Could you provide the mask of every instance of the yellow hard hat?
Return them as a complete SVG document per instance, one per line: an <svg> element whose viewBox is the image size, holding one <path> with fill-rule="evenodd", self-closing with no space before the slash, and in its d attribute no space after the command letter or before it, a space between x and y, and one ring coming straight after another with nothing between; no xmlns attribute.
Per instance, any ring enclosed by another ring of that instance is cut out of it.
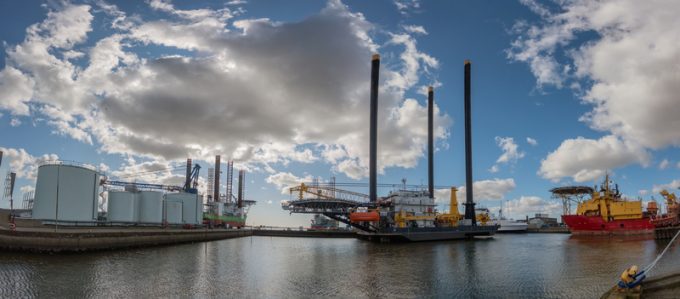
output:
<svg viewBox="0 0 680 299"><path fill-rule="evenodd" d="M630 275L634 275L637 274L638 270L638 266L634 265L630 267L628 271Z"/></svg>

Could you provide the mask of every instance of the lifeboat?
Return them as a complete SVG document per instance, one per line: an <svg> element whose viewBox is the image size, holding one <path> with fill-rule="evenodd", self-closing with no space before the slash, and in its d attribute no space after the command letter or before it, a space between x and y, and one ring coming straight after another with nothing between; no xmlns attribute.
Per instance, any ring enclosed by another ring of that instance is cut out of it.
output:
<svg viewBox="0 0 680 299"><path fill-rule="evenodd" d="M380 216L378 212L376 211L358 211L356 212L350 213L350 221L353 222L377 222L380 220Z"/></svg>

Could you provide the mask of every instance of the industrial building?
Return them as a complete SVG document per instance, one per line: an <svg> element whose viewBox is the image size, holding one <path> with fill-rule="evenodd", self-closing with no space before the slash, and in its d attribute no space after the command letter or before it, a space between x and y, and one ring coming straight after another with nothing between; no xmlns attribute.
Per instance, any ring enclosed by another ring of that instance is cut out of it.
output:
<svg viewBox="0 0 680 299"><path fill-rule="evenodd" d="M553 218L549 217L549 214L540 213L536 213L534 218L528 218L527 223L528 221L528 227L531 228L538 228L555 227L559 226L557 219L558 218Z"/></svg>

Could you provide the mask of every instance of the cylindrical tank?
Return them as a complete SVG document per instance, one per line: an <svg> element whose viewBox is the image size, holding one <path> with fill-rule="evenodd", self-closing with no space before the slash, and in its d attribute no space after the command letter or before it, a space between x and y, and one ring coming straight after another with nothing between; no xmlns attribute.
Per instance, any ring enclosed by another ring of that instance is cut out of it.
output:
<svg viewBox="0 0 680 299"><path fill-rule="evenodd" d="M183 206L182 202L176 201L165 201L165 221L169 224L181 224L183 223L182 218L182 206Z"/></svg>
<svg viewBox="0 0 680 299"><path fill-rule="evenodd" d="M120 191L109 191L108 202L108 222L138 222L137 203L137 196L134 192Z"/></svg>
<svg viewBox="0 0 680 299"><path fill-rule="evenodd" d="M97 220L98 194L100 175L97 171L80 166L60 164L47 164L39 167L36 185L35 196L32 214L34 219L46 220L91 222Z"/></svg>
<svg viewBox="0 0 680 299"><path fill-rule="evenodd" d="M143 191L138 194L139 200L139 222L144 223L161 223L163 219L163 195L161 192L153 191Z"/></svg>

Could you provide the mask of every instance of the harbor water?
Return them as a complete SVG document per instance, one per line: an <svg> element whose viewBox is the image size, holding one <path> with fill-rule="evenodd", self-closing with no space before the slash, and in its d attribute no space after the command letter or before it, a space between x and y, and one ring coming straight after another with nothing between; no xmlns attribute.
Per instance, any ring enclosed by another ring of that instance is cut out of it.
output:
<svg viewBox="0 0 680 299"><path fill-rule="evenodd" d="M210 242L136 249L75 254L35 254L0 251L0 298L27 297L68 298L130 298L173 297L268 298L331 297L354 298L377 297L407 298L416 297L543 298L597 298L615 283L621 271L632 264L647 265L663 250L668 241L613 238L579 238L564 234L518 234L500 235L485 240L440 242L409 244L377 244L351 239L296 238L278 237L249 237ZM653 275L663 275L680 268L680 246L676 245L660 261Z"/></svg>

